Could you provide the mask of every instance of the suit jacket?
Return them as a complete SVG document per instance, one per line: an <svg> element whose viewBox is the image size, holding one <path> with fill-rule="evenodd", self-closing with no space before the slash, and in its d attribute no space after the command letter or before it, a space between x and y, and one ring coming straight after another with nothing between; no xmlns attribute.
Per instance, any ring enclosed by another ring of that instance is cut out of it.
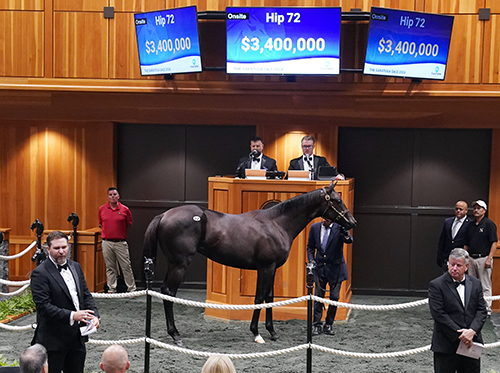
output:
<svg viewBox="0 0 500 373"><path fill-rule="evenodd" d="M33 299L36 306L37 316L37 326L32 343L40 343L49 351L55 351L60 350L76 339L80 339L82 344L88 340L88 337L82 337L79 328L79 324L77 321L70 327L70 317L71 311L76 311L67 286L59 271L51 260L48 259L43 262L32 272L31 279L31 287ZM86 283L83 272L79 263L67 259L68 267L72 274L77 288L80 309L89 309L94 311L94 316L99 316L95 303Z"/></svg>
<svg viewBox="0 0 500 373"><path fill-rule="evenodd" d="M330 166L325 157L314 155L313 160L313 164L314 170L313 175L313 179L316 180L318 179L318 171L320 166ZM304 170L303 160L303 156L299 157L291 160L289 165L288 170Z"/></svg>
<svg viewBox="0 0 500 373"><path fill-rule="evenodd" d="M483 343L481 335L482 328L487 318L487 312L480 281L478 279L465 275L466 280L465 287L465 308L461 301L450 273L445 273L429 283L429 305L431 314L434 320L434 327L431 350L440 353L455 353L459 344L459 334L456 330L470 328L476 331L475 342Z"/></svg>
<svg viewBox="0 0 500 373"><path fill-rule="evenodd" d="M325 250L321 249L321 227L322 223L316 223L311 226L307 246L308 261L316 260L316 269L319 276L323 276L331 283L337 283L348 279L348 273L347 268L343 254L343 247L344 243L352 243L352 238L349 234L349 240L342 234L340 225L333 222Z"/></svg>
<svg viewBox="0 0 500 373"><path fill-rule="evenodd" d="M453 248L464 248L464 238L467 230L467 226L472 220L466 217L462 225L456 235L454 239L452 239L451 231L452 227L455 217L451 217L446 219L445 219L439 240L438 245L437 258L437 262L438 266L443 267L447 261L450 253Z"/></svg>
<svg viewBox="0 0 500 373"><path fill-rule="evenodd" d="M250 157L244 157L239 160L239 163L236 171L236 175L234 176L241 178L245 178L245 169L251 169L251 161ZM262 154L261 157L262 155L261 169L272 171L277 171L277 167L276 162L275 160Z"/></svg>

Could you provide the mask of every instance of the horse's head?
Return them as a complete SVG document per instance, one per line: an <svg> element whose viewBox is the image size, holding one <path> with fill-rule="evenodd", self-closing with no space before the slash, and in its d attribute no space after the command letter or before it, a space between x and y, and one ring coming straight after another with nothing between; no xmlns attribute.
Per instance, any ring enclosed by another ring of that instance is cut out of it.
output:
<svg viewBox="0 0 500 373"><path fill-rule="evenodd" d="M322 189L322 196L324 199L325 209L321 216L326 219L330 220L338 224L347 229L350 229L356 226L357 222L345 205L339 194L334 190L335 185L332 182L330 185Z"/></svg>

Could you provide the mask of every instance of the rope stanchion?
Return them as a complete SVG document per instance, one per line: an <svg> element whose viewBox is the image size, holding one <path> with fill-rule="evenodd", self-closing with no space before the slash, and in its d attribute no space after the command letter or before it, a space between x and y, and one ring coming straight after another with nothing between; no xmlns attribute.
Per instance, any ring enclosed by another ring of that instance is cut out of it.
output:
<svg viewBox="0 0 500 373"><path fill-rule="evenodd" d="M19 253L11 256L6 256L0 255L0 260L12 260L20 257L24 255L30 251L37 243L37 241L33 241L26 249Z"/></svg>
<svg viewBox="0 0 500 373"><path fill-rule="evenodd" d="M6 324L0 323L0 329L3 329L13 331L22 331L31 330L36 328L36 324L32 324L23 326L11 326Z"/></svg>
<svg viewBox="0 0 500 373"><path fill-rule="evenodd" d="M350 352L334 349L312 344L311 347L316 350L338 355L350 357L375 359L378 358L390 358L406 356L419 353L425 352L430 350L431 344L426 346L414 349L396 352L384 353L362 353Z"/></svg>
<svg viewBox="0 0 500 373"><path fill-rule="evenodd" d="M109 345L120 344L124 345L131 344L140 343L144 343L146 339L145 337L141 337L141 338L130 339L120 340L102 340L90 339L89 338L88 343L95 345Z"/></svg>
<svg viewBox="0 0 500 373"><path fill-rule="evenodd" d="M363 310L380 311L404 309L423 305L428 304L428 299L425 299L417 301L399 304L391 305L365 305L345 303L340 302L322 298L313 295L311 296L314 301L335 306L340 307L346 308Z"/></svg>
<svg viewBox="0 0 500 373"><path fill-rule="evenodd" d="M19 286L28 285L30 284L30 280L20 281L12 281L0 279L0 284L3 284L11 286Z"/></svg>

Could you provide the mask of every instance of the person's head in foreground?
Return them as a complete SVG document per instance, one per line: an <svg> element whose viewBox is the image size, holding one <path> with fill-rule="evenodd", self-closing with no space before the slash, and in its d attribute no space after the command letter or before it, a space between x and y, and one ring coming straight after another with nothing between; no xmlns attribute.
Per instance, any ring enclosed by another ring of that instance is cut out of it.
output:
<svg viewBox="0 0 500 373"><path fill-rule="evenodd" d="M234 366L230 358L224 355L213 355L208 358L202 369L202 373L236 373Z"/></svg>
<svg viewBox="0 0 500 373"><path fill-rule="evenodd" d="M123 346L117 345L111 345L103 352L102 359L100 366L101 370L107 373L121 373L125 372L129 369L130 365L127 352Z"/></svg>

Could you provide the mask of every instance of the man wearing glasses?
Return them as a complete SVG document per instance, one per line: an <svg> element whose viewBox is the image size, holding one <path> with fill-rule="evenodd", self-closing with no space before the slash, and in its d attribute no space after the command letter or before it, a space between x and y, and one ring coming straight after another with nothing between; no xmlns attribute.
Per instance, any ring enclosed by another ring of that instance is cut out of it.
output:
<svg viewBox="0 0 500 373"><path fill-rule="evenodd" d="M310 172L310 180L317 180L319 167L324 166L330 166L326 158L321 156L315 155L313 153L315 145L315 140L313 136L307 135L301 139L301 144L303 155L297 158L291 160L289 165L288 170L305 170ZM336 180L343 180L346 178L341 174L336 175Z"/></svg>

